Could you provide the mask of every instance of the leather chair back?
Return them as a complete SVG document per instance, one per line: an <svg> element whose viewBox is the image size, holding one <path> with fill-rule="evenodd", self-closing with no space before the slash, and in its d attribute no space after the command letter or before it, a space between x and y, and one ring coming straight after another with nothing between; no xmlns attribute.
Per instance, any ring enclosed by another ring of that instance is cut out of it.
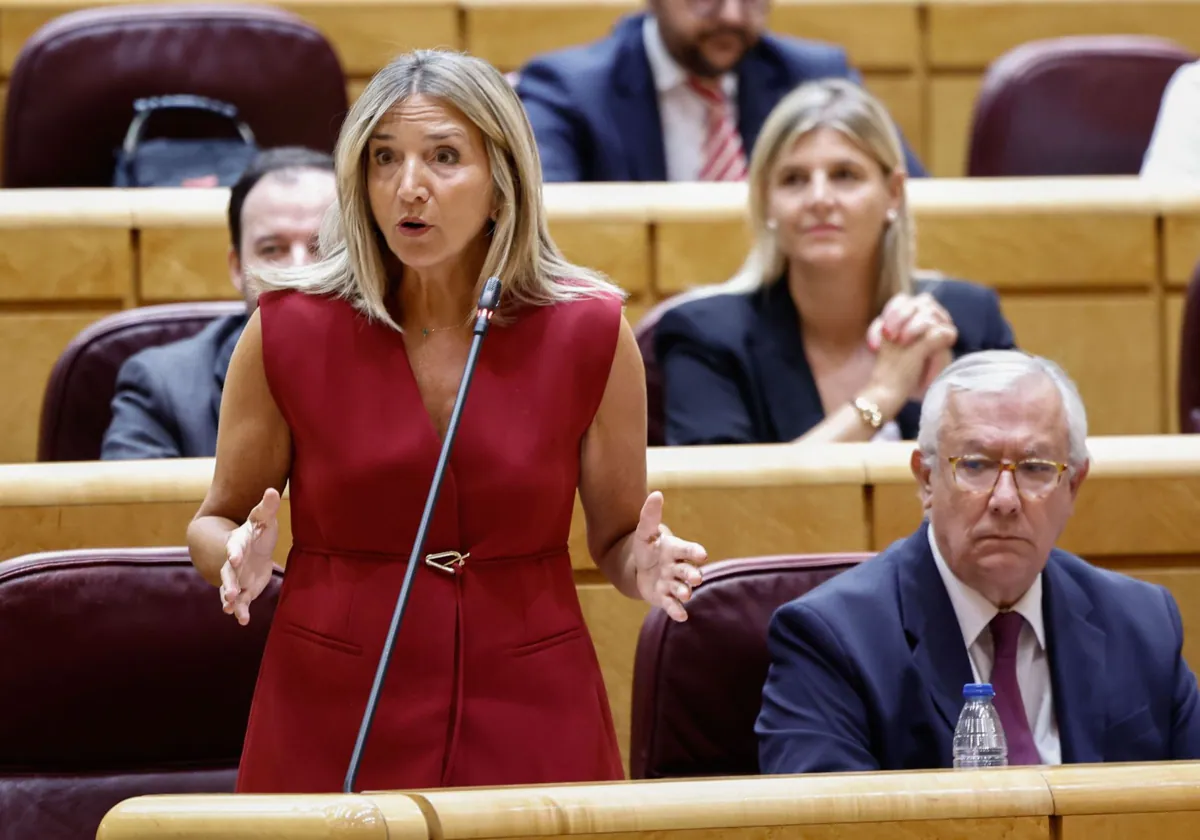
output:
<svg viewBox="0 0 1200 840"><path fill-rule="evenodd" d="M259 666L282 579L281 570L256 602L250 623L244 628L221 610L217 591L196 573L184 548L71 550L31 555L0 563L0 660L3 664L0 722L0 840L92 840L105 813L125 798L154 793L232 792Z"/></svg>
<svg viewBox="0 0 1200 840"><path fill-rule="evenodd" d="M68 344L52 370L44 396L40 423L38 461L89 461L99 459L104 434L112 418L111 405L121 364L138 351L193 336L216 318L245 312L245 304L241 300L161 305L135 308L104 317L83 330Z"/></svg>
<svg viewBox="0 0 1200 840"><path fill-rule="evenodd" d="M236 4L172 4L156 5L111 5L65 14L42 27L21 48L11 74L6 108L2 174L5 187L111 187L118 149L134 115L133 104L137 98L176 94L201 95L233 104L254 133L259 148L298 145L331 152L347 109L346 81L335 51L318 30L290 12L267 6ZM175 136L233 136L227 126L197 120L193 114L155 116L153 126L165 127Z"/></svg>
<svg viewBox="0 0 1200 840"><path fill-rule="evenodd" d="M1166 39L1134 35L1068 36L1026 43L1001 56L988 68L975 106L967 170L970 176L1000 176L1138 175L1153 132L1163 92L1177 68L1197 58L1186 49Z"/></svg>
<svg viewBox="0 0 1200 840"><path fill-rule="evenodd" d="M694 298L711 292L703 287L681 293L660 302L646 312L633 328L645 367L647 394L647 441L649 446L665 446L665 419L663 378L656 356L654 344L654 331L663 314L671 308Z"/></svg>
<svg viewBox="0 0 1200 840"><path fill-rule="evenodd" d="M1179 431L1183 434L1200 433L1200 261L1194 269L1186 292L1179 349L1178 394L1178 413Z"/></svg>
<svg viewBox="0 0 1200 840"><path fill-rule="evenodd" d="M762 557L721 561L702 567L703 581L693 592L688 621L678 625L661 610L652 610L642 625L636 650L632 696L630 767L633 779L758 775L758 746L753 727L761 706L761 694L768 670L767 629L774 610L872 555L849 553L841 554Z"/></svg>

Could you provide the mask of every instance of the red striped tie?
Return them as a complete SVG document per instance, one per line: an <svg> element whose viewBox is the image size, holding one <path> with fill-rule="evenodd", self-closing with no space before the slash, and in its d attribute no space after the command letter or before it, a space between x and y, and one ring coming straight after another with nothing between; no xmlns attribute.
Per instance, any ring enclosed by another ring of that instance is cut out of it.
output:
<svg viewBox="0 0 1200 840"><path fill-rule="evenodd" d="M694 77L689 77L688 86L704 100L707 111L707 131L703 147L703 162L699 176L700 181L743 181L747 175L746 159L729 100L718 86L708 84Z"/></svg>

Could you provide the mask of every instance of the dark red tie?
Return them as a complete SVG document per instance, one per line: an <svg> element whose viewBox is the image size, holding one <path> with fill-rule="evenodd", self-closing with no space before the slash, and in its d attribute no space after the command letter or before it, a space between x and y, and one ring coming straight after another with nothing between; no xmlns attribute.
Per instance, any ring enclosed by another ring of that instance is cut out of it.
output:
<svg viewBox="0 0 1200 840"><path fill-rule="evenodd" d="M1020 633L1025 622L1023 616L1016 612L1001 612L994 617L990 624L994 648L994 663L991 680L995 694L994 702L1006 736L1008 751L1008 764L1013 765L1040 765L1042 761L1036 746L1023 702L1017 678L1016 657Z"/></svg>

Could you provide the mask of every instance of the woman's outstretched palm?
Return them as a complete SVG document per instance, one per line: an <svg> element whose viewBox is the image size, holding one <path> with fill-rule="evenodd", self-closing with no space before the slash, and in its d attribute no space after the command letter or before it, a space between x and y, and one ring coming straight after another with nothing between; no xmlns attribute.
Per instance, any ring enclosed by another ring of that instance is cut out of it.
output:
<svg viewBox="0 0 1200 840"><path fill-rule="evenodd" d="M273 488L267 488L259 504L255 506L245 522L231 533L226 544L227 561L222 568L220 592L224 611L235 616L241 625L249 624L249 604L261 594L271 579L273 568L273 555L278 536L277 514L280 504L280 494Z"/></svg>

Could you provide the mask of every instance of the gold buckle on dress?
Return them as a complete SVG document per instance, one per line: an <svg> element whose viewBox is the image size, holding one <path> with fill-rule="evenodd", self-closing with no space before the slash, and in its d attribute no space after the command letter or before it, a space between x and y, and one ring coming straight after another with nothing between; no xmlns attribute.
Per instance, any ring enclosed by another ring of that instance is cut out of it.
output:
<svg viewBox="0 0 1200 840"><path fill-rule="evenodd" d="M448 551L426 555L425 562L430 567L451 575L455 574L455 567L463 567L466 559L470 556L469 553L463 554L456 551Z"/></svg>

